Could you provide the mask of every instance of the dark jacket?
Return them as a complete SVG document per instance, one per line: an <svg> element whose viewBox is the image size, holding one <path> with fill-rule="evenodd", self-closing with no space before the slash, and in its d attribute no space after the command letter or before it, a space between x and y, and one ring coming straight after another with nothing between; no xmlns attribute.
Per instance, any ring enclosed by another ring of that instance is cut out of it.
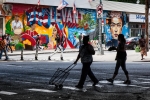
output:
<svg viewBox="0 0 150 100"><path fill-rule="evenodd" d="M125 47L125 43L121 43L121 41L118 45L117 50L116 61L117 59L126 60L127 53L126 52Z"/></svg>

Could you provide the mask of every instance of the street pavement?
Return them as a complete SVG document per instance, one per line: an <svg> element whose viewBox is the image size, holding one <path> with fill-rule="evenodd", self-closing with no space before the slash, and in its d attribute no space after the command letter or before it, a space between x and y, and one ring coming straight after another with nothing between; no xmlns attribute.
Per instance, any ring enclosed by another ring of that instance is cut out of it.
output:
<svg viewBox="0 0 150 100"><path fill-rule="evenodd" d="M104 53L104 55L100 55L98 50L96 49L95 48L96 53L97 54L93 55L94 61L115 61L116 51L109 51L105 50ZM133 50L127 50L127 62L140 62L138 61L149 62L150 60L150 52L146 53L149 55L143 58L146 58L143 60L141 60L141 56L139 51L138 53ZM64 61L70 61L75 60L79 50L77 49L66 49L64 52ZM38 60L48 60L48 55L49 57L52 53L53 55L54 49L50 50L45 50L39 51L38 58ZM35 51L24 51L24 60L35 60ZM10 60L20 60L20 53L22 52L18 51L14 51L13 53L8 52L10 53L8 53ZM52 58L53 61L60 61L60 52L59 52L55 54ZM3 58L4 60L4 57Z"/></svg>
<svg viewBox="0 0 150 100"><path fill-rule="evenodd" d="M88 76L84 85L84 89L80 90L74 87L78 82L80 77L81 71L81 64L79 61L77 64L70 72L69 76L68 77L63 84L63 89L56 89L54 85L50 85L49 82L55 72L58 68L62 68L63 70L73 63L73 61L67 62L49 62L45 61L33 62L18 62L12 61L10 62L1 62L0 71L0 100L150 100L150 78L149 74L150 72L149 63L147 62L129 62L127 63L127 67L131 81L131 85L127 85L123 84L124 79L125 81L125 76L122 70L120 68L119 73L114 82L114 84L112 84L106 81L106 79L111 77L113 75L115 64L115 62L94 62L91 66L92 69L96 77L98 78L99 82L94 88L92 85L92 83Z"/></svg>

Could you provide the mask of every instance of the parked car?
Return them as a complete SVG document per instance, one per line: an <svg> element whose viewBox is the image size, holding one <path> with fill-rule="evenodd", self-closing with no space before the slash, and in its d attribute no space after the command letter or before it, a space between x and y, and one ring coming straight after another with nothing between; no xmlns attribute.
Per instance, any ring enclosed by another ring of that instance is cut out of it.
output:
<svg viewBox="0 0 150 100"><path fill-rule="evenodd" d="M133 49L134 50L138 44L139 43L139 39L141 38L137 37L129 37L131 38L127 38L126 41L126 49Z"/></svg>

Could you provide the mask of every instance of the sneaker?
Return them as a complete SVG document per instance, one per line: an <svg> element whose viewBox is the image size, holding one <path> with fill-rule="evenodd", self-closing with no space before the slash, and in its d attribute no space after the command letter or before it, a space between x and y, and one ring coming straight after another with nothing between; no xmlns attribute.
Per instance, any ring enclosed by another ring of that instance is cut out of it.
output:
<svg viewBox="0 0 150 100"><path fill-rule="evenodd" d="M98 80L97 82L94 82L92 86L94 86L98 84Z"/></svg>
<svg viewBox="0 0 150 100"><path fill-rule="evenodd" d="M63 60L63 57L59 58L62 60Z"/></svg>
<svg viewBox="0 0 150 100"><path fill-rule="evenodd" d="M123 84L131 84L131 81L130 80L126 80L126 82L125 80Z"/></svg>
<svg viewBox="0 0 150 100"><path fill-rule="evenodd" d="M4 61L8 61L10 59L7 58L5 59L4 60Z"/></svg>
<svg viewBox="0 0 150 100"><path fill-rule="evenodd" d="M79 89L82 89L84 87L82 86L76 85L75 87Z"/></svg>
<svg viewBox="0 0 150 100"><path fill-rule="evenodd" d="M107 81L113 83L114 80L111 78L110 79L106 79Z"/></svg>

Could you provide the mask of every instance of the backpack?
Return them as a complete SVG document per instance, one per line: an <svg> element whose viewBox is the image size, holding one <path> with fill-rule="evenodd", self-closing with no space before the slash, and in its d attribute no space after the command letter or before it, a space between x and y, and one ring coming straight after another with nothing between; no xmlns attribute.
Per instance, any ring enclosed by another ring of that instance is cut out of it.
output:
<svg viewBox="0 0 150 100"><path fill-rule="evenodd" d="M141 39L140 42L140 47L145 47L145 43L146 43L145 39Z"/></svg>
<svg viewBox="0 0 150 100"><path fill-rule="evenodd" d="M79 53L79 54L81 58L81 62L84 63L92 62L93 60L92 54L93 55L95 54L93 54L87 50L88 47L84 45L80 48ZM90 51L91 51L91 50L90 49ZM95 53L95 52L94 51L94 53Z"/></svg>
<svg viewBox="0 0 150 100"><path fill-rule="evenodd" d="M6 44L5 44L4 40L0 40L0 50L3 50L4 49Z"/></svg>

